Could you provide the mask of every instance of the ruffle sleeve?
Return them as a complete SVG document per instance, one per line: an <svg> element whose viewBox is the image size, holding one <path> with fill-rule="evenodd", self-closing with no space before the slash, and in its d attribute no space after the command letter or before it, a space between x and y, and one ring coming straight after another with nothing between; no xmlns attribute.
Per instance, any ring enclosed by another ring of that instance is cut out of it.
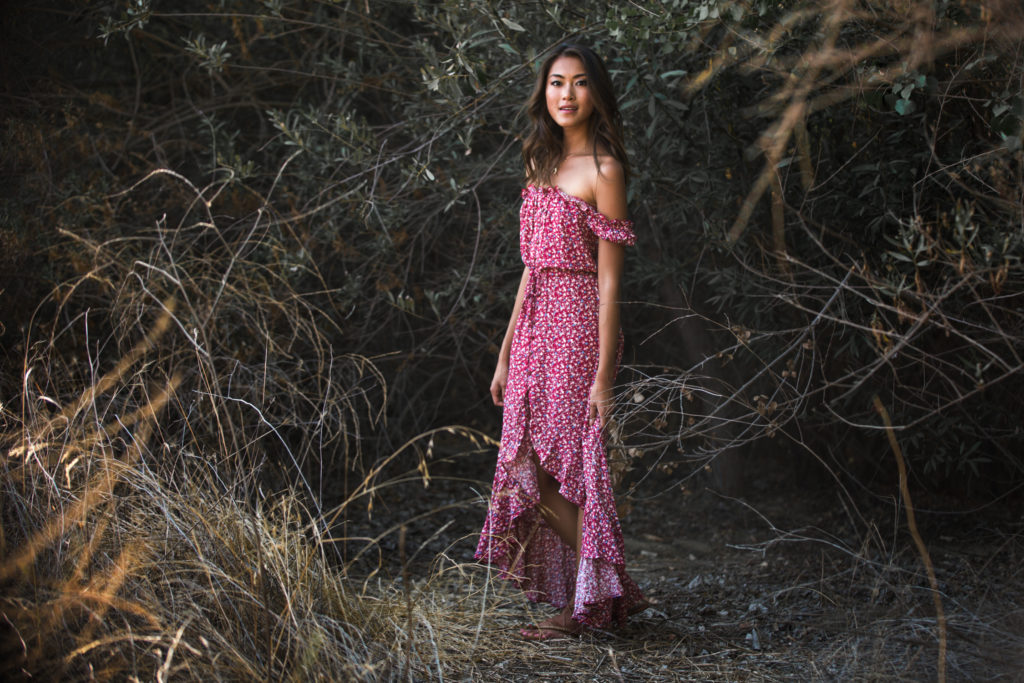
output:
<svg viewBox="0 0 1024 683"><path fill-rule="evenodd" d="M587 221L588 227L598 238L627 246L635 245L636 237L633 228L633 222L628 219L611 219L595 209L588 212Z"/></svg>

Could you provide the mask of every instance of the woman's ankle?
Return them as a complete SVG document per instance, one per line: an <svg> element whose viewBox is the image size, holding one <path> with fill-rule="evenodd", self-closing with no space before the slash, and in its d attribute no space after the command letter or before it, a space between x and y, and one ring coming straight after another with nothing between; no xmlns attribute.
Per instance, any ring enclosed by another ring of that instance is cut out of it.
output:
<svg viewBox="0 0 1024 683"><path fill-rule="evenodd" d="M555 617L561 626L566 627L571 627L576 623L573 617L573 605L569 604Z"/></svg>

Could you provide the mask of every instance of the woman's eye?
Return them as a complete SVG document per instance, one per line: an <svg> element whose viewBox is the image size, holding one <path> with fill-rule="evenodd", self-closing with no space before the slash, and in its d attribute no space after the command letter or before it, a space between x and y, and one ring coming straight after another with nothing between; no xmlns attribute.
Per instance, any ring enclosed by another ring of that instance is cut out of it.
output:
<svg viewBox="0 0 1024 683"><path fill-rule="evenodd" d="M551 86L557 87L561 85L561 81L557 80L552 80L550 83Z"/></svg>
<svg viewBox="0 0 1024 683"><path fill-rule="evenodd" d="M578 86L584 87L587 86L587 81L584 79L582 79L576 82L577 87Z"/></svg>

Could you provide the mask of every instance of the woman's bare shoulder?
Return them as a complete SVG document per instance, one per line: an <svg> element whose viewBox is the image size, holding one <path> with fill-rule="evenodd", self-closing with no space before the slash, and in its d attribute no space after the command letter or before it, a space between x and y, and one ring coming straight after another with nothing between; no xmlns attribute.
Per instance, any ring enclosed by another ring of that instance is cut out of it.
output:
<svg viewBox="0 0 1024 683"><path fill-rule="evenodd" d="M610 218L618 219L627 217L625 174L624 168L621 162L611 155L599 155L598 160L598 171L594 186L595 203L599 211Z"/></svg>
<svg viewBox="0 0 1024 683"><path fill-rule="evenodd" d="M598 181L610 182L614 184L625 184L625 173L623 165L618 159L609 154L600 154L597 159L598 163Z"/></svg>

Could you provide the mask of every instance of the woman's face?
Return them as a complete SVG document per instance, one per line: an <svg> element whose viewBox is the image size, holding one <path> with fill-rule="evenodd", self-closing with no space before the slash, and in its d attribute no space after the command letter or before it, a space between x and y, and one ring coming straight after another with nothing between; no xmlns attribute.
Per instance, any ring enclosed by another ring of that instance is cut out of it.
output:
<svg viewBox="0 0 1024 683"><path fill-rule="evenodd" d="M593 104L588 87L587 75L582 60L574 56L565 55L558 58L552 63L547 77L546 92L547 111L553 120L562 128L572 128L578 126L586 126L593 110Z"/></svg>

